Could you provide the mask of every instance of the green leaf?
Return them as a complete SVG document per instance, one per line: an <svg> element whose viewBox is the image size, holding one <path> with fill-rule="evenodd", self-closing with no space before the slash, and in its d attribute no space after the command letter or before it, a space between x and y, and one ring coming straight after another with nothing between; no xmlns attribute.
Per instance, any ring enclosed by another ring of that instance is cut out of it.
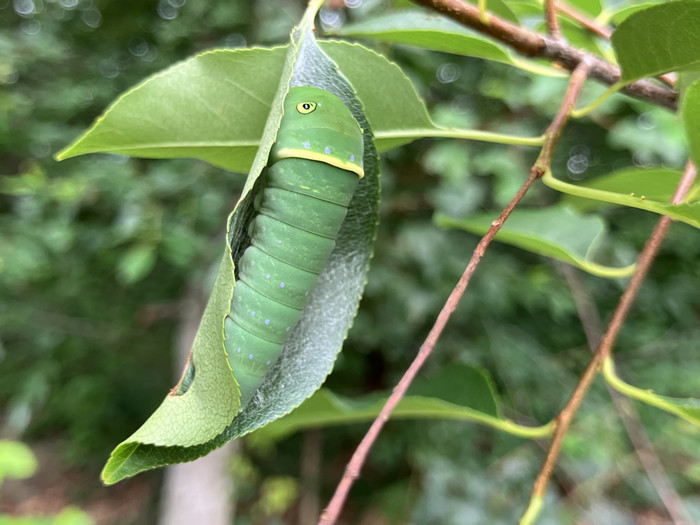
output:
<svg viewBox="0 0 700 525"><path fill-rule="evenodd" d="M242 218L249 220L252 214L250 192L265 164L282 116L282 103L299 50L298 46L303 37L298 37L291 48L280 77L274 81L274 86L281 86L271 106L269 118L261 134L262 139L242 195L229 221L229 234L215 284L196 336L188 364L178 387L172 390L152 416L131 436L114 449L102 473L102 480L109 485L145 470L182 461L191 460L204 455L228 440L213 445L212 441L229 427L240 410L240 391L225 357L224 336L224 319L229 312L235 281L233 255L241 236ZM198 122L206 122L209 114L205 109L204 114L190 116ZM307 25L300 28L308 30L312 23L307 18Z"/></svg>
<svg viewBox="0 0 700 525"><path fill-rule="evenodd" d="M110 152L140 157L157 158L196 157L215 165L235 171L247 171L252 164L277 87L286 54L286 48L261 49L254 48L239 50L216 50L200 54L154 75L117 98L92 127L56 156L58 160L95 152Z"/></svg>
<svg viewBox="0 0 700 525"><path fill-rule="evenodd" d="M627 83L648 76L652 76L700 64L700 39L697 34L700 23L700 3L696 0L681 0L665 3L635 12L627 17L617 28L610 38L622 70L621 83Z"/></svg>
<svg viewBox="0 0 700 525"><path fill-rule="evenodd" d="M651 390L645 390L631 385L625 382L617 376L614 363L611 357L607 357L603 365L602 373L606 380L612 388L627 396L675 415L697 426L700 426L700 400L691 398L673 398L656 394Z"/></svg>
<svg viewBox="0 0 700 525"><path fill-rule="evenodd" d="M516 25L520 23L518 17L508 3L502 0L488 0L486 7L488 12L492 13L505 20L511 22ZM476 0L469 2L478 6L478 0Z"/></svg>
<svg viewBox="0 0 700 525"><path fill-rule="evenodd" d="M700 67L685 70L678 73L675 88L680 94L682 100L685 94L691 85L700 79Z"/></svg>
<svg viewBox="0 0 700 525"><path fill-rule="evenodd" d="M203 53L153 76L122 95L98 118L93 126L57 155L57 159L61 160L88 153L107 152L152 158L194 157L235 172L247 172L251 167L275 93L274 89L282 72L286 48L218 50ZM424 104L404 73L382 56L362 46L330 41L319 44L326 54L336 63L355 89L374 133L377 150L383 151L426 136L460 138L528 145L541 145L541 138L518 138L480 131L440 127L433 123ZM391 90L377 90L376 85L391 85Z"/></svg>
<svg viewBox="0 0 700 525"><path fill-rule="evenodd" d="M515 12L518 5L524 2L526 0L516 0L515 5L509 0L488 0L486 3L486 10L495 15L514 24L520 24L519 19ZM408 0L394 0L393 7L397 13L407 10L416 9L416 4ZM472 4L478 7L479 5L479 0L467 0ZM432 13L429 11L422 11L428 13Z"/></svg>
<svg viewBox="0 0 700 525"><path fill-rule="evenodd" d="M592 261L591 257L595 252L606 230L605 225L601 218L596 216L582 216L567 206L551 206L547 208L532 210L515 210L504 224L496 236L496 240L519 247L528 251L570 264L594 275L610 278L626 277L633 273L635 265L620 268L601 265ZM489 228L495 217L491 214L478 215L458 220L438 213L434 220L441 228L456 228L483 235Z"/></svg>
<svg viewBox="0 0 700 525"><path fill-rule="evenodd" d="M14 516L10 515L0 514L0 525L92 525L96 522L88 513L74 506L66 506L58 514L41 516L23 515Z"/></svg>
<svg viewBox="0 0 700 525"><path fill-rule="evenodd" d="M377 225L379 193L377 153L372 143L371 130L353 93L353 89L339 73L336 65L318 48L310 30L309 8L306 17L307 23L294 33L293 42L258 152L240 200L230 218L226 248L215 287L196 338L191 363L179 388L168 396L163 404L139 430L115 449L103 472L103 480L110 484L142 471L177 462L193 460L235 438L250 432L288 413L316 391L330 372L353 320L363 291ZM234 284L234 265L249 243L248 228L255 213L253 204L262 188L255 183L264 168L282 116L282 102L290 85L311 85L334 92L350 107L365 133L364 178L360 181L337 239L335 248L299 324L285 344L281 357L274 363L254 399L239 413L239 393L224 353L223 322L229 311Z"/></svg>
<svg viewBox="0 0 700 525"><path fill-rule="evenodd" d="M414 87L398 66L389 62L382 56L359 45L351 45L341 42L319 42L320 47L339 65L341 70L355 88L375 137L375 144L380 152L426 137L440 137L479 140L491 142L537 146L542 144L542 137L530 138L516 137L474 130L441 127L435 124L429 115L424 103L419 97ZM377 84L391 86L391 89L376 89Z"/></svg>
<svg viewBox="0 0 700 525"><path fill-rule="evenodd" d="M76 507L68 506L61 510L58 514L54 516L51 525L91 525L95 523L95 520L86 512Z"/></svg>
<svg viewBox="0 0 700 525"><path fill-rule="evenodd" d="M515 57L504 47L472 32L463 26L447 18L426 11L406 10L381 16L359 23L346 26L339 31L339 35L371 38L371 39L426 48L431 50L484 59L508 64L534 73L559 77L566 76L566 72Z"/></svg>
<svg viewBox="0 0 700 525"><path fill-rule="evenodd" d="M447 419L479 422L525 438L548 435L550 426L536 427L521 426L500 417L491 379L484 370L464 365L456 364L445 369L437 376L428 380L417 381L410 389L408 394L397 406L391 416L393 420L406 419ZM256 432L255 439L264 440L277 440L304 429L339 425L374 420L387 400L386 394L367 396L361 399L351 399L337 395L323 388L292 413Z"/></svg>
<svg viewBox="0 0 700 525"><path fill-rule="evenodd" d="M602 9L602 4L600 0L570 0L571 5L577 8L587 14L595 17L601 13Z"/></svg>
<svg viewBox="0 0 700 525"><path fill-rule="evenodd" d="M240 392L224 357L223 342L223 321L230 309L234 278L229 249L225 251L216 281L193 345L190 364L197 377L184 391L171 392L154 413L136 432L114 450L102 473L102 479L108 485L152 467L151 463L165 447L187 446L205 443L221 433L233 419L238 411Z"/></svg>
<svg viewBox="0 0 700 525"><path fill-rule="evenodd" d="M688 87L683 98L683 102L681 111L690 149L691 157L696 166L700 166L700 80L697 80Z"/></svg>
<svg viewBox="0 0 700 525"><path fill-rule="evenodd" d="M29 447L21 442L5 440L0 440L0 482L6 478L24 479L33 476L37 469L37 462L33 453Z"/></svg>
<svg viewBox="0 0 700 525"><path fill-rule="evenodd" d="M653 6L659 5L661 2L649 2L647 3L643 3L632 5L628 5L620 8L619 10L609 14L605 19L600 22L607 23L611 22L618 25L628 17L635 12L643 10Z"/></svg>
<svg viewBox="0 0 700 525"><path fill-rule="evenodd" d="M697 199L698 194L697 185L695 191L691 190L685 202L676 205L647 198L645 194L639 194L632 191L626 192L601 190L586 186L567 183L553 177L552 172L546 172L542 179L546 185L558 191L574 196L641 209L668 216L675 220L683 222L696 228L700 228L700 203Z"/></svg>
<svg viewBox="0 0 700 525"><path fill-rule="evenodd" d="M533 19L541 20L543 11L542 3L535 0L507 0L506 2L508 6L520 20L527 19Z"/></svg>
<svg viewBox="0 0 700 525"><path fill-rule="evenodd" d="M141 244L132 247L126 251L119 261L117 267L117 276L120 282L127 284L132 284L144 278L152 269L156 260L156 256L155 247L150 244Z"/></svg>

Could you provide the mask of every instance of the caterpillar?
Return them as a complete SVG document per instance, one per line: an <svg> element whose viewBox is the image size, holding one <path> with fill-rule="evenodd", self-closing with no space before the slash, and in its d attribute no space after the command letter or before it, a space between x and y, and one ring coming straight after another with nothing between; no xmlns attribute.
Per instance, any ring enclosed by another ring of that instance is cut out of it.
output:
<svg viewBox="0 0 700 525"><path fill-rule="evenodd" d="M299 321L331 253L359 179L363 177L363 131L347 107L336 95L321 89L305 86L291 88L285 100L282 121L265 170L262 197L250 229L250 243L239 259L236 268L236 279L230 311L224 322L224 339L228 362L241 391L240 408L244 408L262 383L271 366L280 355L285 343Z"/></svg>

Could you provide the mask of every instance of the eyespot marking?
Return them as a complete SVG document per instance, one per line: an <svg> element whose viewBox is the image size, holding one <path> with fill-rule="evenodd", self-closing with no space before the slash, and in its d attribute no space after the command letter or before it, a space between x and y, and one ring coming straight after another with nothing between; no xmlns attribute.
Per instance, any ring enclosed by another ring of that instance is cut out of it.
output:
<svg viewBox="0 0 700 525"><path fill-rule="evenodd" d="M297 104L296 108L299 113L302 114L308 114L316 110L317 104L314 102L302 102L298 104Z"/></svg>

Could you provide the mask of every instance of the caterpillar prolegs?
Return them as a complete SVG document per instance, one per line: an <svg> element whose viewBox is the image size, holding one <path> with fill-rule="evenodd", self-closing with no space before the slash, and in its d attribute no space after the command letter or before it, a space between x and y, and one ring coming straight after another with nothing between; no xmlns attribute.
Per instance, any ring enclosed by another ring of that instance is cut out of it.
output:
<svg viewBox="0 0 700 525"><path fill-rule="evenodd" d="M238 261L235 287L230 312L225 321L225 345L230 366L241 391L241 408L248 403L281 352L286 341L297 324L335 245L335 239L342 224L359 179L363 177L363 145L362 130L350 111L338 97L326 91L311 87L296 87L290 89L284 103L284 112L277 138L271 151L258 212L252 222L251 242Z"/></svg>

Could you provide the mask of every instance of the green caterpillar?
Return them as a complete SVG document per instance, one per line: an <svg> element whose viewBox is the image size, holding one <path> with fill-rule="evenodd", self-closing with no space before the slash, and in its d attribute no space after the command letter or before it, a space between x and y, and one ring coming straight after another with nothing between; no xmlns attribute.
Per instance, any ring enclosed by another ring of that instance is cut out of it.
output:
<svg viewBox="0 0 700 525"><path fill-rule="evenodd" d="M228 360L241 391L241 408L246 406L281 352L286 341L297 324L324 267L335 245L335 239L342 224L359 179L364 176L362 130L350 111L338 97L326 91L311 87L293 87L284 101L284 112L276 141L272 148L265 174L264 189L258 212L251 225L251 242L238 261L235 287L230 312L225 321L225 344Z"/></svg>

